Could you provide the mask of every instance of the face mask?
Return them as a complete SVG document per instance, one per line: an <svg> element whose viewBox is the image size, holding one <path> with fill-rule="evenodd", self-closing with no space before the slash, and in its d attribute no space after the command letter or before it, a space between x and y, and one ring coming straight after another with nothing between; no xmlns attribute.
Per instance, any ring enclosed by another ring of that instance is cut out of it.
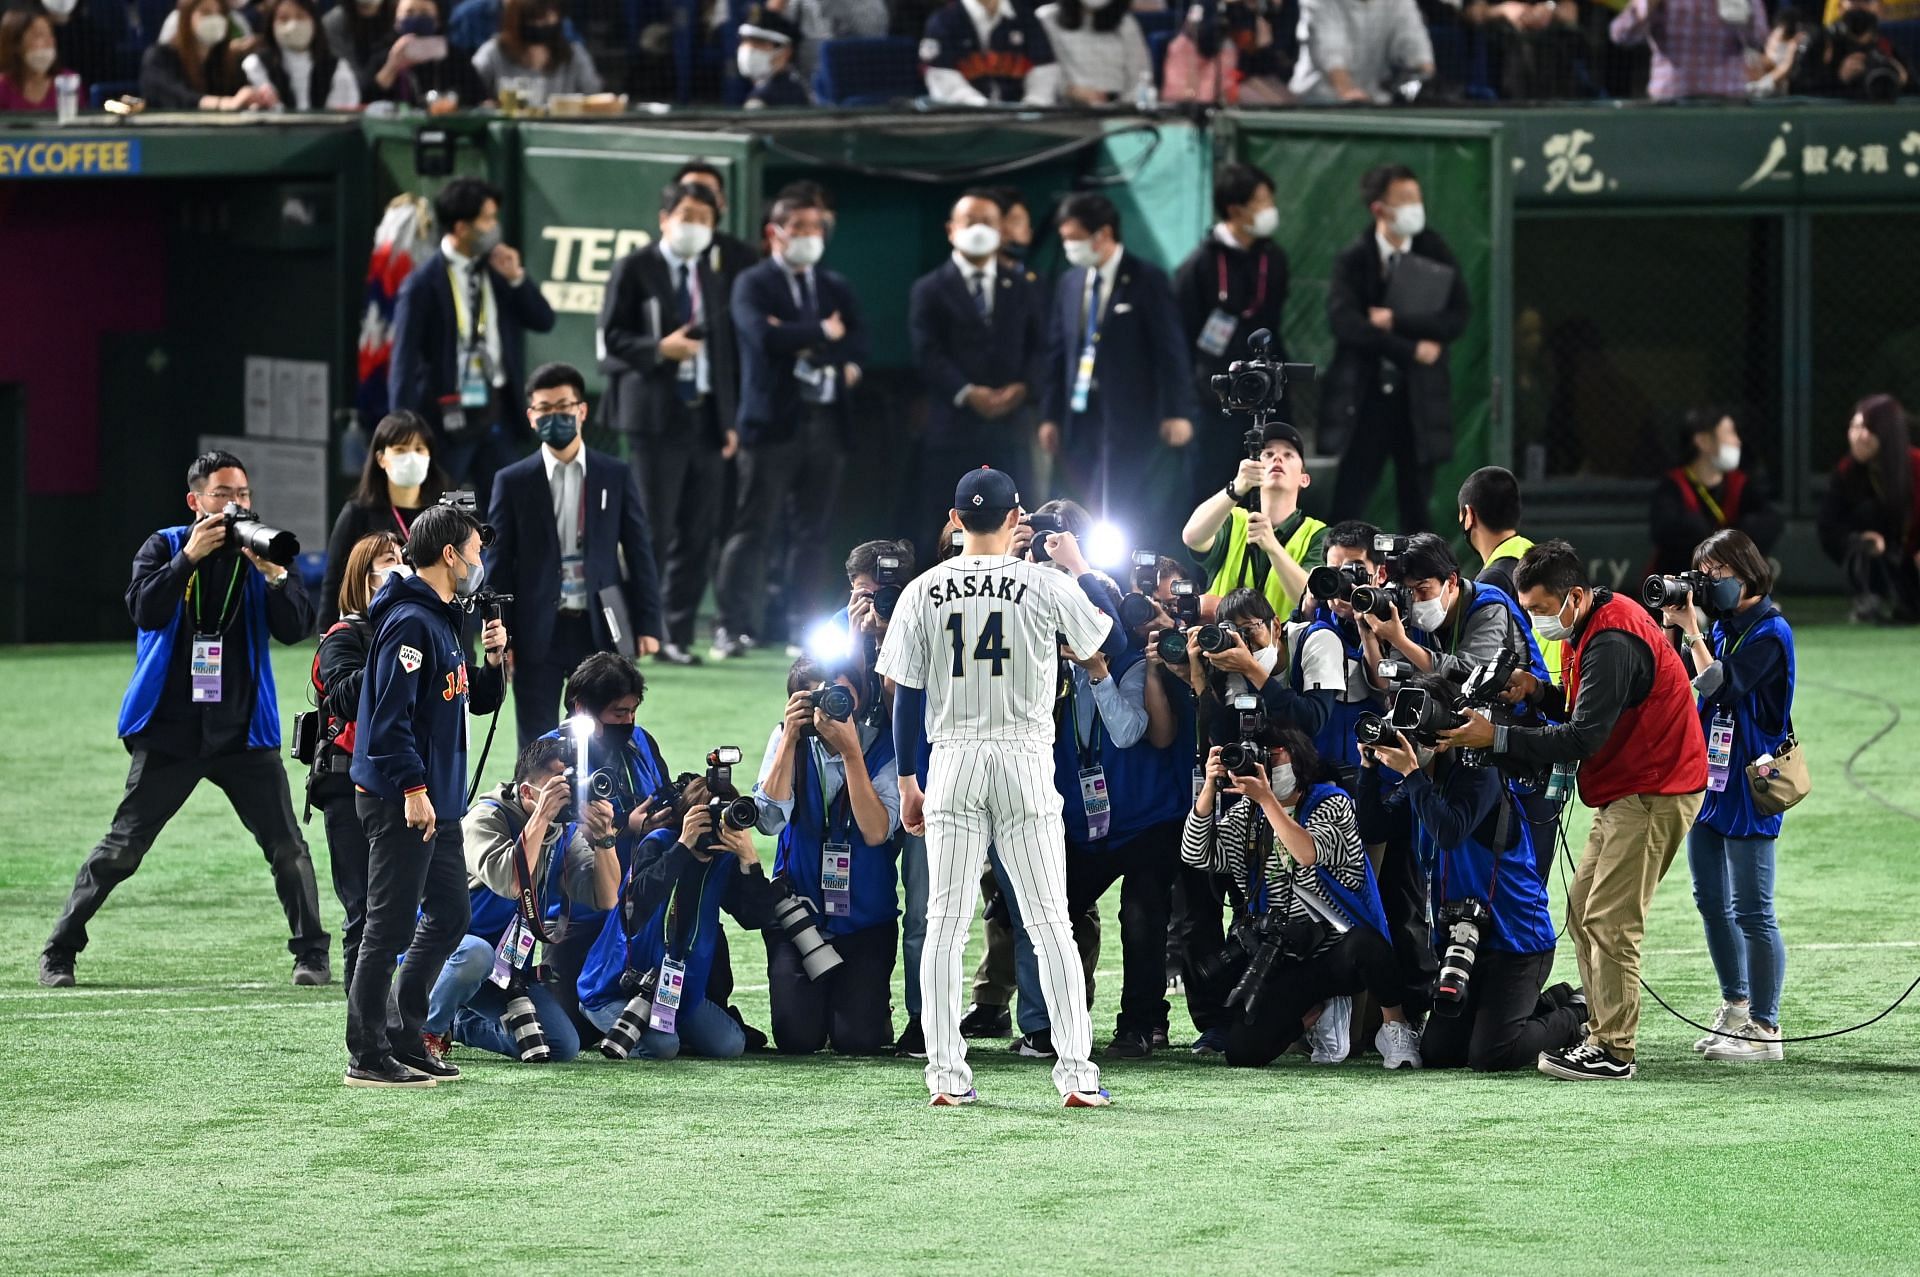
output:
<svg viewBox="0 0 1920 1277"><path fill-rule="evenodd" d="M1007 241L1003 241L1000 251L1006 256L1017 262L1023 262L1027 256L1029 249L1029 245Z"/></svg>
<svg viewBox="0 0 1920 1277"><path fill-rule="evenodd" d="M64 18L70 16L77 7L78 0L44 0L43 7L53 18Z"/></svg>
<svg viewBox="0 0 1920 1277"><path fill-rule="evenodd" d="M1284 798L1293 794L1297 785L1293 767L1289 762L1276 765L1271 769L1269 779L1270 786L1277 797Z"/></svg>
<svg viewBox="0 0 1920 1277"><path fill-rule="evenodd" d="M1443 598L1412 602L1408 612L1407 619L1413 626L1430 634L1435 632L1444 624L1446 613L1446 606Z"/></svg>
<svg viewBox="0 0 1920 1277"><path fill-rule="evenodd" d="M274 27L275 40L279 46L286 50L294 52L305 52L311 47L314 36L314 27L310 21L299 21L282 24L276 23Z"/></svg>
<svg viewBox="0 0 1920 1277"><path fill-rule="evenodd" d="M476 236L473 256L477 258L485 258L501 243L502 233L498 222L485 231L477 232Z"/></svg>
<svg viewBox="0 0 1920 1277"><path fill-rule="evenodd" d="M482 586L485 576L485 568L484 561L468 563L463 557L460 561L466 569L466 575L455 582L454 593L456 598L467 599L478 593Z"/></svg>
<svg viewBox="0 0 1920 1277"><path fill-rule="evenodd" d="M227 38L229 30L229 19L223 14L200 16L194 19L192 29L195 39L200 45L210 47L218 44Z"/></svg>
<svg viewBox="0 0 1920 1277"><path fill-rule="evenodd" d="M1562 615L1573 601L1570 594L1557 613L1545 616L1535 615L1532 619L1537 636L1552 642L1565 641L1570 635L1570 628L1562 619Z"/></svg>
<svg viewBox="0 0 1920 1277"><path fill-rule="evenodd" d="M1255 213L1251 228L1252 235L1257 238L1271 237L1277 229L1279 221L1278 207L1268 206Z"/></svg>
<svg viewBox="0 0 1920 1277"><path fill-rule="evenodd" d="M787 240L783 255L788 264L804 268L814 266L824 254L824 237L819 235L797 235Z"/></svg>
<svg viewBox="0 0 1920 1277"><path fill-rule="evenodd" d="M1842 14L1841 23L1848 34L1858 39L1868 36L1876 30L1878 20L1876 15L1864 9L1849 9Z"/></svg>
<svg viewBox="0 0 1920 1277"><path fill-rule="evenodd" d="M369 574L370 598L377 596L380 590L391 580L398 576L394 569L375 570Z"/></svg>
<svg viewBox="0 0 1920 1277"><path fill-rule="evenodd" d="M631 743L635 730L635 725L631 723L618 724L604 723L600 725L602 738L607 744L615 748L623 748Z"/></svg>
<svg viewBox="0 0 1920 1277"><path fill-rule="evenodd" d="M415 14L399 20L395 25L396 34L422 37L434 35L436 28L436 21L431 15Z"/></svg>
<svg viewBox="0 0 1920 1277"><path fill-rule="evenodd" d="M1740 445L1721 445L1718 449L1716 459L1716 466L1723 471L1730 472L1739 469L1742 453Z"/></svg>
<svg viewBox="0 0 1920 1277"><path fill-rule="evenodd" d="M1065 258L1073 268L1090 268L1098 263L1098 254L1090 239L1062 240Z"/></svg>
<svg viewBox="0 0 1920 1277"><path fill-rule="evenodd" d="M37 74L43 74L49 71L55 63L57 52L56 48L40 48L27 51L24 55L24 61L29 70Z"/></svg>
<svg viewBox="0 0 1920 1277"><path fill-rule="evenodd" d="M1263 672L1271 674L1277 665L1280 649L1277 645L1271 645L1254 653L1254 659Z"/></svg>
<svg viewBox="0 0 1920 1277"><path fill-rule="evenodd" d="M1738 578L1728 577L1715 579L1707 594L1706 609L1710 615L1725 617L1734 615L1744 588Z"/></svg>
<svg viewBox="0 0 1920 1277"><path fill-rule="evenodd" d="M431 458L429 454L417 452L397 452L389 449L384 454L389 485L405 488L417 487L423 483L427 477L431 466Z"/></svg>
<svg viewBox="0 0 1920 1277"><path fill-rule="evenodd" d="M705 224L677 221L670 224L665 233L666 244L682 260L696 258L712 244L713 229Z"/></svg>
<svg viewBox="0 0 1920 1277"><path fill-rule="evenodd" d="M574 440L578 432L578 421L572 412L557 413L542 414L536 421L537 434L542 443L556 449L563 449Z"/></svg>
<svg viewBox="0 0 1920 1277"><path fill-rule="evenodd" d="M741 45L737 51L737 67L741 76L756 83L769 77L772 72L772 51Z"/></svg>
<svg viewBox="0 0 1920 1277"><path fill-rule="evenodd" d="M953 236L954 247L965 256L976 259L990 257L1000 247L1000 233L993 227L981 224L973 224L958 229Z"/></svg>
<svg viewBox="0 0 1920 1277"><path fill-rule="evenodd" d="M1424 229L1426 224L1423 204L1415 204L1401 205L1394 209L1392 222L1394 233L1404 238L1409 238L1419 235Z"/></svg>

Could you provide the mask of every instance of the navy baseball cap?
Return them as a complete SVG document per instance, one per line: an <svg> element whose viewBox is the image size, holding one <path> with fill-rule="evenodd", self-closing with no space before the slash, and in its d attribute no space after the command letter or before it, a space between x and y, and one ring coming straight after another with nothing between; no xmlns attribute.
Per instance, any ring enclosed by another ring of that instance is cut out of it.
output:
<svg viewBox="0 0 1920 1277"><path fill-rule="evenodd" d="M1014 509L1020 505L1020 497L1012 477L1001 471L984 466L964 474L955 488L954 508L962 512Z"/></svg>
<svg viewBox="0 0 1920 1277"><path fill-rule="evenodd" d="M1264 428L1261 441L1263 449L1269 443L1281 442L1292 446L1298 455L1304 459L1307 451L1302 437L1295 427L1285 422L1271 421Z"/></svg>

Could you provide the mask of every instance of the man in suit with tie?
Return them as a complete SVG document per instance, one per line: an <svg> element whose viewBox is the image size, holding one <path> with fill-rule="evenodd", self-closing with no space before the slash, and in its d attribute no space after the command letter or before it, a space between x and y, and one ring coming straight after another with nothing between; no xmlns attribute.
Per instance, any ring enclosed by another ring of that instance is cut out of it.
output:
<svg viewBox="0 0 1920 1277"><path fill-rule="evenodd" d="M1328 318L1337 345L1322 397L1322 450L1342 451L1332 511L1336 519L1364 518L1387 456L1394 460L1401 531L1409 533L1431 527L1432 469L1452 456L1451 388L1447 349L1465 330L1469 312L1468 296L1456 259L1439 233L1427 229L1420 185L1411 168L1382 164L1364 175L1360 188L1373 223L1336 257L1329 281ZM1409 258L1419 259L1395 290L1395 275Z"/></svg>
<svg viewBox="0 0 1920 1277"><path fill-rule="evenodd" d="M1025 492L1032 444L1031 402L1046 373L1044 298L1031 272L1007 264L999 255L1002 246L1001 207L993 195L976 189L962 196L953 208L946 228L953 250L948 261L915 282L910 297L910 332L915 359L930 397L922 471L929 483L952 484L951 475L984 465L1007 472ZM930 497L923 508L937 509L941 499Z"/></svg>
<svg viewBox="0 0 1920 1277"><path fill-rule="evenodd" d="M1170 545L1177 537L1190 489L1187 451L1193 436L1194 399L1190 359L1168 277L1159 267L1123 249L1118 209L1104 195L1082 194L1069 198L1061 210L1059 232L1070 269L1057 281L1051 326L1040 440L1043 449L1062 458L1068 481L1105 518L1126 524L1137 547Z"/></svg>
<svg viewBox="0 0 1920 1277"><path fill-rule="evenodd" d="M763 258L759 247L716 227L709 255L711 266L726 279L729 286L736 276ZM683 164L672 179L674 184L702 185L714 194L720 221L724 225L728 207L724 175L716 165L696 158Z"/></svg>
<svg viewBox="0 0 1920 1277"><path fill-rule="evenodd" d="M736 452L737 359L729 308L728 279L714 269L711 251L719 204L707 186L688 184L667 185L661 196L660 239L616 262L606 288L599 328L600 366L608 381L603 407L615 429L630 436L632 463L651 520L652 542L664 561L665 641L658 658L681 666L699 663L692 650L696 611L706 587L727 458Z"/></svg>
<svg viewBox="0 0 1920 1277"><path fill-rule="evenodd" d="M825 247L826 213L816 198L782 197L769 210L766 228L773 256L739 275L730 300L741 365L737 498L715 585L720 616L712 655L717 660L744 654L762 623L769 572L782 591L779 603L790 639L797 641L812 609L824 603L827 530L850 440L847 398L861 378L868 340L853 291L842 276L817 266Z"/></svg>
<svg viewBox="0 0 1920 1277"><path fill-rule="evenodd" d="M434 218L442 233L439 250L422 261L402 284L396 298L389 376L391 406L422 414L435 429L434 459L457 482L486 492L496 469L513 455L521 412L518 390L524 371L524 332L551 332L555 314L526 270L517 250L501 242L499 191L476 177L459 177L447 183L434 199Z"/></svg>
<svg viewBox="0 0 1920 1277"><path fill-rule="evenodd" d="M662 608L649 524L634 474L618 458L586 448L580 431L589 413L583 375L573 366L551 362L535 370L528 382L526 420L542 445L537 453L502 469L495 478L488 518L495 536L483 556L488 585L514 596L512 679L520 746L555 728L565 678L590 652L615 650L630 657L658 652Z"/></svg>

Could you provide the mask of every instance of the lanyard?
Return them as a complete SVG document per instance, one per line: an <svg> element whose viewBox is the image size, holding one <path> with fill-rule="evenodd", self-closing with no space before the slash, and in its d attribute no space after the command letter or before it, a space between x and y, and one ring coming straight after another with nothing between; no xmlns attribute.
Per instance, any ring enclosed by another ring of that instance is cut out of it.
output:
<svg viewBox="0 0 1920 1277"><path fill-rule="evenodd" d="M468 290L477 297L478 303L469 328L468 301L463 295L456 270L452 262L448 263L448 276L455 309L456 333L465 336L467 350L472 351L484 343L487 332L491 305L490 290L483 285L480 272L486 268L477 260L469 266L471 283Z"/></svg>
<svg viewBox="0 0 1920 1277"><path fill-rule="evenodd" d="M186 593L187 601L194 603L196 634L224 634L234 620L234 612L230 610L236 589L241 578L241 564L236 560L227 593L220 609L220 622L215 630L207 630L204 617L204 604L205 592L201 591L197 599L195 587L200 579L202 569L197 568L189 581Z"/></svg>
<svg viewBox="0 0 1920 1277"><path fill-rule="evenodd" d="M1721 506L1717 503L1704 486L1700 484L1698 480L1689 475L1689 482L1692 486L1699 499L1711 514L1716 524L1721 527L1725 527L1727 521Z"/></svg>
<svg viewBox="0 0 1920 1277"><path fill-rule="evenodd" d="M1083 326L1085 334L1083 348L1090 348L1097 344L1102 320L1103 306L1111 303L1111 297L1102 295L1104 282L1098 267L1089 270L1089 289L1084 301L1086 312Z"/></svg>
<svg viewBox="0 0 1920 1277"><path fill-rule="evenodd" d="M682 949L683 955L691 955L696 944L703 920L705 895L712 876L713 862L701 866L702 874L692 931ZM676 882L668 908L666 930L662 938L663 952L670 954L673 935L678 928L681 902L681 889L685 877Z"/></svg>
<svg viewBox="0 0 1920 1277"><path fill-rule="evenodd" d="M1086 739L1082 739L1077 708L1077 696L1078 680L1068 676L1068 713L1076 750L1076 764L1084 762L1090 754L1097 764L1103 755L1103 729L1096 700L1090 731Z"/></svg>
<svg viewBox="0 0 1920 1277"><path fill-rule="evenodd" d="M1262 253L1258 257L1258 272L1256 288L1252 303L1239 315L1242 320L1253 318L1264 302L1267 288L1269 260L1266 254ZM1216 253L1218 292L1218 302L1223 308L1228 298L1228 276L1224 249Z"/></svg>
<svg viewBox="0 0 1920 1277"><path fill-rule="evenodd" d="M847 819L841 824L842 834L837 840L834 836L834 801L828 798L828 780L826 768L815 752L817 744L809 750L809 765L814 772L821 803L823 838L825 842L845 841L850 843L851 802L847 784L843 778L840 793L834 797L839 800Z"/></svg>
<svg viewBox="0 0 1920 1277"><path fill-rule="evenodd" d="M395 521L399 528L404 541L410 534L408 523L401 514L399 506L390 506Z"/></svg>
<svg viewBox="0 0 1920 1277"><path fill-rule="evenodd" d="M514 862L519 892L519 913L541 943L552 944L553 940L544 930L531 872L526 863L524 839L525 825L516 835ZM550 879L557 876L566 852L578 828L577 822L570 822L563 827L555 847L548 873ZM551 880L548 886L548 895L552 894Z"/></svg>

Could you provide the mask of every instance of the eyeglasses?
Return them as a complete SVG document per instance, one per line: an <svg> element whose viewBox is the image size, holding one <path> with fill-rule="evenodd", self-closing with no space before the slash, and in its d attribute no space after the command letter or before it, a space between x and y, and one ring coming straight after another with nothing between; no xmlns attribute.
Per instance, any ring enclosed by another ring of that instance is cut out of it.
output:
<svg viewBox="0 0 1920 1277"><path fill-rule="evenodd" d="M230 501L235 501L243 503L250 503L251 497L251 488L234 489L221 487L209 489L204 495L213 500L225 502Z"/></svg>
<svg viewBox="0 0 1920 1277"><path fill-rule="evenodd" d="M529 413L535 415L544 415L556 413L570 413L581 407L585 406L584 401L574 400L559 403L530 405L528 409Z"/></svg>

